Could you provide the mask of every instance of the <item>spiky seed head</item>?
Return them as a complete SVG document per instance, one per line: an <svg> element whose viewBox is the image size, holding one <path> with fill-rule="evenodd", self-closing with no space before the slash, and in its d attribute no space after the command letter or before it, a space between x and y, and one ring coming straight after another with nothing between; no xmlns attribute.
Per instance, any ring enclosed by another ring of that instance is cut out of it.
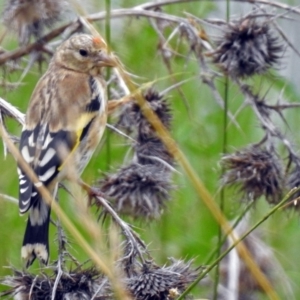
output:
<svg viewBox="0 0 300 300"><path fill-rule="evenodd" d="M125 104L123 111L121 112L117 126L121 127L129 132L138 130L139 134L144 136L151 137L155 135L154 130L147 119L144 116L138 104L134 102L132 102L126 105ZM172 117L170 107L168 103L158 92L153 89L148 89L144 94L145 99L152 109L157 115L165 127L170 128Z"/></svg>
<svg viewBox="0 0 300 300"><path fill-rule="evenodd" d="M144 136L140 135L138 137L138 142L136 146L135 147L135 155L138 163L144 165L150 164L159 166L163 168L165 166L164 162L165 162L170 165L174 165L174 159L167 150L165 146L160 139L156 137L148 138L145 139Z"/></svg>
<svg viewBox="0 0 300 300"><path fill-rule="evenodd" d="M273 149L269 149L267 150L257 146L250 146L250 147L240 150L234 153L223 156L222 161L225 168L225 172L222 179L222 183L225 185L237 186L245 199L254 200L258 199L260 196L264 196L269 203L278 203L281 199L283 184L283 174L281 161Z"/></svg>
<svg viewBox="0 0 300 300"><path fill-rule="evenodd" d="M297 163L288 176L287 181L287 187L289 190L291 189L300 187L300 167L299 163ZM298 199L300 196L300 191L299 191L294 194L293 195L291 199L293 199L294 200L292 204L287 206L287 208L293 208L298 210L300 207L300 199Z"/></svg>
<svg viewBox="0 0 300 300"><path fill-rule="evenodd" d="M171 259L171 263L169 266L159 267L152 262L147 261L142 265L139 263L134 265L135 271L121 278L125 288L130 293L138 300L144 299L155 300L168 299L169 295L180 294L190 283L194 281L199 274L199 270L192 267L192 261L185 262L180 260L175 260ZM81 300L90 299L94 296L97 299L110 300L115 299L111 286L108 279L94 268L83 269L78 268L73 271L64 270L64 274L60 277L59 283L55 288L55 299L72 300ZM50 275L45 273L38 275L22 271L14 270L14 274L6 277L0 280L1 284L11 288L0 293L1 297L9 296L24 300L33 299L39 300L46 299L51 299L57 278L57 271Z"/></svg>
<svg viewBox="0 0 300 300"><path fill-rule="evenodd" d="M156 266L150 262L146 262L142 267L140 271L138 271L136 275L131 277L126 280L126 284L131 293L135 299L144 299L159 300L163 299L167 300L170 294L176 290L178 294L182 293L185 288L197 278L198 271L191 268L191 262L185 263L182 261L175 261L174 259L172 265L165 267L160 267Z"/></svg>
<svg viewBox="0 0 300 300"><path fill-rule="evenodd" d="M284 47L279 39L272 30L270 25L267 21L263 23L258 21L252 15L252 18L242 19L229 24L226 26L224 35L217 41L217 47L213 54L213 62L217 64L224 72L233 78L243 78L257 74L263 73L278 63L283 54Z"/></svg>
<svg viewBox="0 0 300 300"><path fill-rule="evenodd" d="M81 269L79 267L76 271L66 272L61 276L59 283L56 287L55 299L73 300L76 299L90 299L96 294L100 299L112 299L109 297L105 297L111 292L108 280L103 277L95 268ZM33 274L26 272L14 270L14 276L8 276L1 280L1 284L12 287L8 291L4 291L0 296L14 296L14 299L20 299L24 300L33 299L39 300L50 299L52 298L53 290L56 283L57 273L53 273L51 276L44 273L39 275Z"/></svg>
<svg viewBox="0 0 300 300"><path fill-rule="evenodd" d="M69 9L68 2L63 0L33 0L35 1L27 0L7 0L2 16L3 22L6 27L10 30L17 32L20 44L23 45L28 43L31 36L35 36L36 38L40 38L43 32L44 26L51 26Z"/></svg>
<svg viewBox="0 0 300 300"><path fill-rule="evenodd" d="M161 168L155 165L144 165L133 163L128 166L121 168L116 174L110 175L100 181L100 188L107 198L111 199L113 205L117 211L130 215L134 217L147 218L151 219L160 216L165 205L170 198L170 191L174 188L170 182L170 174Z"/></svg>

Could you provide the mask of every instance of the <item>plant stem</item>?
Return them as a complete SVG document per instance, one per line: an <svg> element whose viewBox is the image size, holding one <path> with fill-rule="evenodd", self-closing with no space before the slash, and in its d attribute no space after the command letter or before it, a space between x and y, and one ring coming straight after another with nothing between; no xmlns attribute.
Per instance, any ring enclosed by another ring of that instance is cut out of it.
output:
<svg viewBox="0 0 300 300"><path fill-rule="evenodd" d="M111 13L110 15L111 9L111 1L109 0L105 0L105 9L106 13L105 18L105 34L107 43L109 47L108 46L108 50L109 52L111 41L111 28L110 23ZM106 167L107 171L110 167L111 161L111 133L110 131L106 131L106 144L105 142L106 148ZM106 80L108 81L110 78L111 72L110 68L106 68ZM110 88L108 85L107 89L107 93L108 101L110 98ZM108 124L110 120L110 117L108 117Z"/></svg>
<svg viewBox="0 0 300 300"><path fill-rule="evenodd" d="M228 137L227 133L228 119L228 103L229 83L228 76L225 76L224 97L223 123L223 142L222 149L223 155L227 153L227 145ZM217 300L218 296L219 274L219 264L217 264L215 272L214 280L213 293L213 300ZM221 248L223 243L226 239L226 236L222 237L222 228L221 224L219 224L218 229L218 240L216 256L219 257L221 252ZM224 187L222 187L220 195L220 209L223 214L225 210L225 192ZM227 22L229 21L230 9L230 0L226 0L226 18ZM221 171L222 175L223 175L225 171L224 166L223 166Z"/></svg>
<svg viewBox="0 0 300 300"><path fill-rule="evenodd" d="M283 207L293 194L300 190L300 188L294 188L286 195L280 203L279 203L272 209L260 220L251 228L243 235L240 238L233 241L232 245L215 260L206 270L201 273L198 277L180 296L177 300L183 300L197 284L200 280L204 278L216 265L218 265L221 260L234 248L242 241L252 232L257 228L273 214L278 210ZM268 296L272 299L278 299L278 297L276 298Z"/></svg>
<svg viewBox="0 0 300 300"><path fill-rule="evenodd" d="M228 236L228 234L224 234L221 240L220 245L219 245L214 249L206 260L204 264L205 265L209 264L213 258L214 256L218 257L220 256L220 252L219 250L224 244ZM238 217L235 221L232 226L233 230L239 224L242 219L253 205L254 203L253 201L249 203L244 210ZM219 253L218 255L216 254Z"/></svg>

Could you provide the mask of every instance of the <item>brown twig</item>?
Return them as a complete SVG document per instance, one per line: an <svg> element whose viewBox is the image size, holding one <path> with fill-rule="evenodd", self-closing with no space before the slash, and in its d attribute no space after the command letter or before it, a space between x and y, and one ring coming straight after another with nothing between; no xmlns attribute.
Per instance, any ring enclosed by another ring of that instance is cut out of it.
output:
<svg viewBox="0 0 300 300"><path fill-rule="evenodd" d="M43 45L47 43L55 38L64 32L68 27L72 26L77 23L76 22L74 23L72 22L55 29L35 42L25 46L23 46L15 50L8 52L6 52L0 55L0 65L2 65L9 60L14 60L19 58L29 53L34 50L38 50L42 48L43 50ZM79 28L79 22L77 22Z"/></svg>

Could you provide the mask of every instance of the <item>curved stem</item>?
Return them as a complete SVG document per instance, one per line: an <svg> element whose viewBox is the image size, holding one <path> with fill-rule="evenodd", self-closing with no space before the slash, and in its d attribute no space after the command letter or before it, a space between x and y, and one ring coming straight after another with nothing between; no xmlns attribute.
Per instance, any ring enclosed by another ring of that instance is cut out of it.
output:
<svg viewBox="0 0 300 300"><path fill-rule="evenodd" d="M285 204L291 197L293 195L300 190L300 188L294 188L286 195L280 203L279 203L272 209L260 220L251 228L243 235L240 238L233 241L232 245L215 260L206 270L201 273L198 277L180 296L177 300L183 300L198 283L202 279L217 265L218 265L221 260L233 249L242 241L252 232L257 228L273 214L278 210L284 206ZM277 295L269 295L270 300L271 299L279 299Z"/></svg>

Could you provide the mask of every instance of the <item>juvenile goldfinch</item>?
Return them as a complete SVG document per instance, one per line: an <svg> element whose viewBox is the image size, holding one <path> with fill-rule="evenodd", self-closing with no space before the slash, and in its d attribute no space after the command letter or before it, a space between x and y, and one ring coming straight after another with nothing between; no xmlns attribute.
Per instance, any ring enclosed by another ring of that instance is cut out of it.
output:
<svg viewBox="0 0 300 300"><path fill-rule="evenodd" d="M26 119L20 142L20 153L28 164L33 168L41 183L45 185L55 197L58 182L68 177L71 165L73 177L79 177L92 155L100 140L106 125L107 117L107 105L106 84L101 75L102 67L115 67L115 60L107 54L105 42L98 37L94 37L86 34L78 34L65 41L56 51L47 71L39 81L33 93L26 115ZM22 215L29 210L29 215L21 253L28 268L37 257L42 263L47 264L49 256L49 250L48 233L51 207L44 201L21 167L19 167L19 210Z"/></svg>

